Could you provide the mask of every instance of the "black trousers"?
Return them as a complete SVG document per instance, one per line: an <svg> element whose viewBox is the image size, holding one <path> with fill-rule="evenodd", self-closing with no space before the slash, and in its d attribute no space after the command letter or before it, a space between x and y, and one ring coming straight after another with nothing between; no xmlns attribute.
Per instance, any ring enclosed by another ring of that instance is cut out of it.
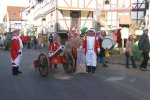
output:
<svg viewBox="0 0 150 100"><path fill-rule="evenodd" d="M149 52L143 52L143 60L140 66L141 67L146 68L148 63L149 57Z"/></svg>
<svg viewBox="0 0 150 100"><path fill-rule="evenodd" d="M135 63L134 56L126 56L126 67L129 67L129 58L131 58L132 66L135 67L136 67Z"/></svg>
<svg viewBox="0 0 150 100"><path fill-rule="evenodd" d="M27 49L30 49L30 42L27 42Z"/></svg>

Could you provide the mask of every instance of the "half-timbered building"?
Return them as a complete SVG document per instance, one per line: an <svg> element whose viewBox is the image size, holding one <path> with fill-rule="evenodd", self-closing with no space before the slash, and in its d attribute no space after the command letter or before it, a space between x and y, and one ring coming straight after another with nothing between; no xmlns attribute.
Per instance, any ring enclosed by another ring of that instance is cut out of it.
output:
<svg viewBox="0 0 150 100"><path fill-rule="evenodd" d="M37 33L45 33L43 34L50 33L57 33L56 36L61 37L59 41L59 42L63 41L63 39L65 36L67 32L69 32L72 27L77 27L78 31L84 26L88 26L86 27L91 28L101 29L97 27L105 26L114 27L118 27L123 24L132 24L136 25L141 23L143 17L146 13L146 9L148 6L147 0L29 0L30 4L29 11L28 9L28 14L34 21L34 26ZM96 20L100 24L95 23Z"/></svg>

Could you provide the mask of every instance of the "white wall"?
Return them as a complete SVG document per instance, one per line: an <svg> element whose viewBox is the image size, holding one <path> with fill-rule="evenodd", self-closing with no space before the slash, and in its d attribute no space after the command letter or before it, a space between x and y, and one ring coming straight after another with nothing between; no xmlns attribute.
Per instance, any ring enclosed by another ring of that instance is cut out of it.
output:
<svg viewBox="0 0 150 100"><path fill-rule="evenodd" d="M68 10L63 10L62 13L63 11L63 15L59 10L58 13L58 20L59 28L58 26L59 29L57 30L68 30L70 27L70 19L71 21L70 16L70 11Z"/></svg>
<svg viewBox="0 0 150 100"><path fill-rule="evenodd" d="M90 12L90 14L88 18L87 17L89 13L89 11L81 11L81 27L80 27L81 29L84 25L85 26L89 28L92 28L93 26L92 12Z"/></svg>

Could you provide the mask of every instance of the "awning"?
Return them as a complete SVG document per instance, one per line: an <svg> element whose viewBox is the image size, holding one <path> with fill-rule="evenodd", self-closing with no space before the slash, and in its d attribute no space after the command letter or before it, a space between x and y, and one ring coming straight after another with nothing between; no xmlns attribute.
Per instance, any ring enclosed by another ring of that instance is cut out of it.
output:
<svg viewBox="0 0 150 100"><path fill-rule="evenodd" d="M58 7L58 9L62 10L66 10L79 11L94 11L94 9L88 8L89 9L85 8L74 8L62 7Z"/></svg>
<svg viewBox="0 0 150 100"><path fill-rule="evenodd" d="M124 25L126 25L131 24L131 16L129 15L120 15L119 18L119 24Z"/></svg>
<svg viewBox="0 0 150 100"><path fill-rule="evenodd" d="M68 36L67 31L57 31L57 34L62 37L67 37Z"/></svg>

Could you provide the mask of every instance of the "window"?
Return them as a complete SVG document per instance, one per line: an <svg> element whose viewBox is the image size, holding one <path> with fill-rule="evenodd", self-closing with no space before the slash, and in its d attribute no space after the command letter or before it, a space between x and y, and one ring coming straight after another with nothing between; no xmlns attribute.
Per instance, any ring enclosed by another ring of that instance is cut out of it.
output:
<svg viewBox="0 0 150 100"><path fill-rule="evenodd" d="M105 0L105 4L109 4L109 0Z"/></svg>
<svg viewBox="0 0 150 100"><path fill-rule="evenodd" d="M71 19L72 24L71 22L71 27L78 27L79 23L79 19L80 15L79 17L80 13L79 15L80 12L76 11L77 12L73 12L71 13L71 17L72 21Z"/></svg>
<svg viewBox="0 0 150 100"><path fill-rule="evenodd" d="M36 2L41 3L44 1L42 0L36 0Z"/></svg>
<svg viewBox="0 0 150 100"><path fill-rule="evenodd" d="M30 13L30 10L27 12Z"/></svg>

